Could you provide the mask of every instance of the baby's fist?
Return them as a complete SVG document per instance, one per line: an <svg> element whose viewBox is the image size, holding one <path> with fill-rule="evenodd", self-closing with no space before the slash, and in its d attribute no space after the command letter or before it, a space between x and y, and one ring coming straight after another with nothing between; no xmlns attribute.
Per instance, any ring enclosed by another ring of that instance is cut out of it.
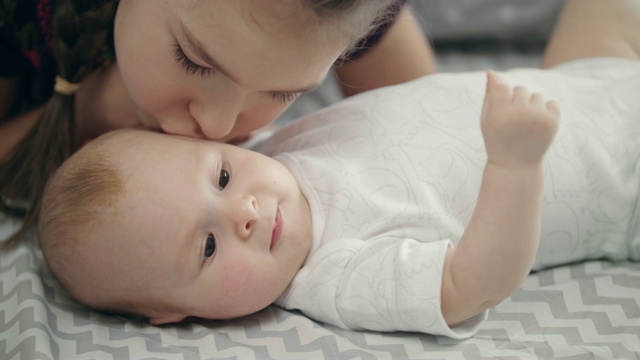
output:
<svg viewBox="0 0 640 360"><path fill-rule="evenodd" d="M541 163L557 131L560 114L557 104L553 101L545 101L541 94L537 93L530 94L526 88L521 86L512 88L502 81L499 76L492 71L487 71L487 85L481 117L481 126L489 162L502 166L515 167Z"/></svg>

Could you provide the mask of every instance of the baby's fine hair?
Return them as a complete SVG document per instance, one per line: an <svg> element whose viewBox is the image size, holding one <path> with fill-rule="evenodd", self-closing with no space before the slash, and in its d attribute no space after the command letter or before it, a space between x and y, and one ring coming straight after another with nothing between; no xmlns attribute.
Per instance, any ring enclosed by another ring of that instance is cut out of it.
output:
<svg viewBox="0 0 640 360"><path fill-rule="evenodd" d="M39 244L46 262L54 275L68 291L74 281L73 274L87 264L81 264L84 258L75 252L83 252L83 242L90 241L91 229L95 222L100 221L100 214L111 207L124 191L124 181L118 170L108 159L104 150L89 143L87 151L80 151L62 165L52 176L44 191L39 216L37 232Z"/></svg>
<svg viewBox="0 0 640 360"><path fill-rule="evenodd" d="M170 307L161 301L154 303L135 296L141 294L111 294L110 289L103 287L100 281L100 274L113 270L92 262L91 252L96 241L104 241L105 235L100 229L109 229L105 222L105 215L117 209L118 202L126 193L126 179L109 150L115 147L126 147L127 141L113 143L111 134L106 134L88 144L64 162L52 176L44 190L41 204L37 229L37 236L44 259L53 275L63 288L77 301L92 308L103 311L141 318L155 315ZM132 137L124 137L130 141Z"/></svg>
<svg viewBox="0 0 640 360"><path fill-rule="evenodd" d="M21 227L8 239L0 244L0 251L14 247L38 221L42 196L46 182L54 172L80 145L76 134L75 95L53 92L36 124L13 150L11 157L0 165L0 211L24 218ZM96 65L96 59L105 52L105 48L113 48L113 23L118 4L118 0L58 0L54 12L52 45L59 76L72 83L80 83L92 73L108 66L109 62ZM317 15L318 21L327 20L353 39L352 44L382 22L393 4L394 0L278 0L281 5L301 4ZM75 190L70 189L67 195L75 194Z"/></svg>

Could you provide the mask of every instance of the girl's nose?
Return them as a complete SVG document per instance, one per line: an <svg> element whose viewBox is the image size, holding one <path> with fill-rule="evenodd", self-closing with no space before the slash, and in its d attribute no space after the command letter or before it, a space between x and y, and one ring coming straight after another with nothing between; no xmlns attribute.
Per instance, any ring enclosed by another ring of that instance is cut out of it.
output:
<svg viewBox="0 0 640 360"><path fill-rule="evenodd" d="M219 102L194 101L189 106L189 112L193 122L201 134L210 139L221 139L230 133L233 128L242 109L242 100L238 98L234 99L229 99L229 101Z"/></svg>

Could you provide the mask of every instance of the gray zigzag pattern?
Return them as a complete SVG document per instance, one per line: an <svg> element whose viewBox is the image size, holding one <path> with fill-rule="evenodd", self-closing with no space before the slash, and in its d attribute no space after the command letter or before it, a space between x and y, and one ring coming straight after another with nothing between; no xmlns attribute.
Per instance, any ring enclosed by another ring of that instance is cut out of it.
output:
<svg viewBox="0 0 640 360"><path fill-rule="evenodd" d="M0 302L17 304L17 309L11 310L4 305L0 310L0 359L57 359L70 352L84 358L115 359L192 359L277 358L378 359L383 358L430 359L551 359L600 359L602 354L609 354L604 358L639 359L640 339L640 300L617 293L597 293L598 284L611 284L637 293L640 288L640 264L599 262L573 265L568 268L548 270L532 275L523 288L510 299L490 312L486 327L473 338L462 342L420 334L383 334L348 331L314 322L298 314L271 307L256 315L230 322L203 322L163 328L156 328L130 320L96 313L73 302L59 288L34 253L22 248L0 257ZM501 325L515 323L524 330L524 335L513 334ZM625 317L623 326L614 317L613 308ZM534 310L522 312L522 304L526 304ZM566 324L582 319L580 327ZM625 335L626 343L611 339ZM599 335L589 338L584 336L590 332ZM574 284L573 288L563 287L566 283ZM593 307L603 307L598 311Z"/></svg>
<svg viewBox="0 0 640 360"><path fill-rule="evenodd" d="M577 283L580 291L580 298L583 304L588 305L619 306L628 320L635 320L634 325L630 326L619 326L612 324L609 313L606 307L601 311L578 311L568 308L564 290L521 290L512 297L513 302L537 302L550 304L549 309L555 323L549 325L541 324L534 314L507 312L495 314L492 319L510 321L517 320L526 325L527 333L545 335L556 334L564 338L567 345L582 348L606 348L613 358L626 359L640 359L640 332L637 327L640 322L640 308L637 300L619 297L603 295L598 295L596 291L596 280L600 280L604 277L611 277L613 283L623 284L627 288L640 289L640 264L625 264L627 268L636 273L618 274L607 275L606 270L597 274L589 274L582 278L578 277ZM558 319L561 325L563 320L590 320L590 322L584 321L583 327L592 327L594 332L603 335L617 335L618 338L623 335L635 338L636 349L630 349L621 342L605 341L592 341L581 334L586 332L584 328L556 325ZM541 358L551 358L553 353L538 352L536 347L536 354ZM572 268L577 268L581 265L573 265Z"/></svg>

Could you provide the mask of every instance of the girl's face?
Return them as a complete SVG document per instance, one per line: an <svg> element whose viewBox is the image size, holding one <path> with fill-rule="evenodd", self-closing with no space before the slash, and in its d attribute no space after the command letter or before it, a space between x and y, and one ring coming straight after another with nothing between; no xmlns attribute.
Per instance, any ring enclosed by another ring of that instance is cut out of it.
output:
<svg viewBox="0 0 640 360"><path fill-rule="evenodd" d="M136 106L143 125L173 134L203 138L227 140L266 125L283 112L300 94L314 89L322 82L335 60L346 47L348 39L325 26L309 26L315 18L300 6L288 1L239 0L227 1L199 0L121 0L116 15L114 32L117 61L124 83Z"/></svg>

